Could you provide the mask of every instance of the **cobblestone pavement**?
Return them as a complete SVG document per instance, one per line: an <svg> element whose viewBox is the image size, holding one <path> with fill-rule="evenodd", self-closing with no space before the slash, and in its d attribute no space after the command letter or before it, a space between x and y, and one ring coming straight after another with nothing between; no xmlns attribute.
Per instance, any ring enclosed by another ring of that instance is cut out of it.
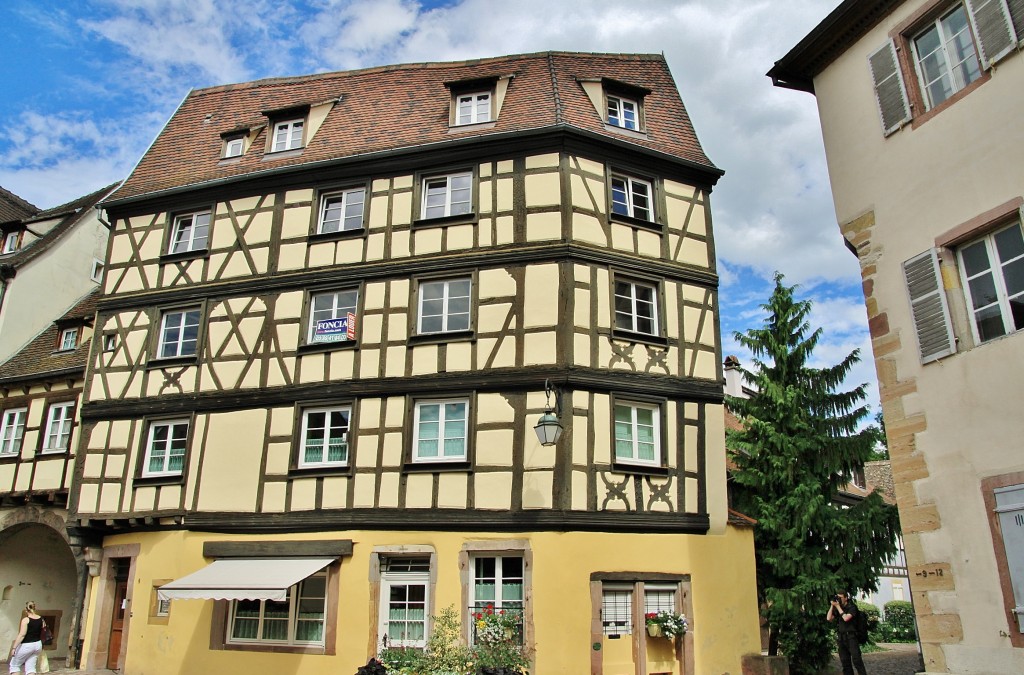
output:
<svg viewBox="0 0 1024 675"><path fill-rule="evenodd" d="M916 642L909 644L890 644L880 645L885 651L864 654L863 658L868 675L914 675L921 671L920 656ZM829 673L842 673L841 666L838 657L834 655L832 669Z"/></svg>

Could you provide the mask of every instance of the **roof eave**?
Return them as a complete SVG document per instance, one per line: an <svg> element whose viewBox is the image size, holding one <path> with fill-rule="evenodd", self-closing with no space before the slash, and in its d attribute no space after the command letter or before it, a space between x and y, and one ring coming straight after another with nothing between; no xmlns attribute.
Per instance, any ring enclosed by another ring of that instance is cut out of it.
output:
<svg viewBox="0 0 1024 675"><path fill-rule="evenodd" d="M172 196L197 190L225 186L255 179L299 173L322 167L340 164L349 161L373 161L408 154L425 152L436 148L465 146L486 142L499 142L505 139L528 136L538 136L558 131L575 134L621 147L625 147L669 161L704 174L712 186L726 172L713 165L696 162L634 143L566 124L561 123L553 125L524 130L520 129L458 139L447 139L424 144L407 146L369 153L364 153L273 168L204 181L100 202L99 207L109 210L155 199Z"/></svg>
<svg viewBox="0 0 1024 675"><path fill-rule="evenodd" d="M771 78L774 86L814 93L813 79L853 44L873 28L886 16L902 4L906 0L845 0L809 33L767 72L767 76Z"/></svg>

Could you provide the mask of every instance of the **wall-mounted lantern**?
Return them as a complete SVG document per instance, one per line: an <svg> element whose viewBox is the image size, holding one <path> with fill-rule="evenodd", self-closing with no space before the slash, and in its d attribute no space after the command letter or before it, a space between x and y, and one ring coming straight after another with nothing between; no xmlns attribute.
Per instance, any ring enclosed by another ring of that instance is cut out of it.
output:
<svg viewBox="0 0 1024 675"><path fill-rule="evenodd" d="M542 446L551 446L555 445L563 432L563 428L558 418L559 404L559 397L557 392L555 392L555 408L553 409L551 405L551 398L553 391L549 381L545 380L546 405L544 414L540 417L534 429Z"/></svg>

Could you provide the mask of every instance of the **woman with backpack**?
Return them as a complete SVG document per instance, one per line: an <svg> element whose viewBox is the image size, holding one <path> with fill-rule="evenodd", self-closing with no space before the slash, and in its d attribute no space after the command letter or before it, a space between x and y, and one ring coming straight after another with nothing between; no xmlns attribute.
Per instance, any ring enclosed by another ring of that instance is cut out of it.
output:
<svg viewBox="0 0 1024 675"><path fill-rule="evenodd" d="M42 633L45 622L36 612L36 606L34 602L30 601L26 603L24 615L20 624L20 632L12 645L8 672L20 674L23 666L27 675L35 675L36 671L37 660L42 649Z"/></svg>
<svg viewBox="0 0 1024 675"><path fill-rule="evenodd" d="M863 661L857 632L858 616L860 612L855 601L850 598L848 593L844 590L832 597L826 620L838 622L836 627L839 657L842 665L844 675L854 675L854 666L859 675L866 675L866 671Z"/></svg>

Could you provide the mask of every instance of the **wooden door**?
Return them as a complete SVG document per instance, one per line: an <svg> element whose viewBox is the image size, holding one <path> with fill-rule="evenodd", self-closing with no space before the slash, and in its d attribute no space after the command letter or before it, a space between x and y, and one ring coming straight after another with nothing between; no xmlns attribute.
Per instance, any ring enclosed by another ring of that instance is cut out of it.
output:
<svg viewBox="0 0 1024 675"><path fill-rule="evenodd" d="M118 669L122 642L122 635L126 606L126 597L128 584L126 580L117 580L115 590L110 636L108 646L106 668L111 669Z"/></svg>

